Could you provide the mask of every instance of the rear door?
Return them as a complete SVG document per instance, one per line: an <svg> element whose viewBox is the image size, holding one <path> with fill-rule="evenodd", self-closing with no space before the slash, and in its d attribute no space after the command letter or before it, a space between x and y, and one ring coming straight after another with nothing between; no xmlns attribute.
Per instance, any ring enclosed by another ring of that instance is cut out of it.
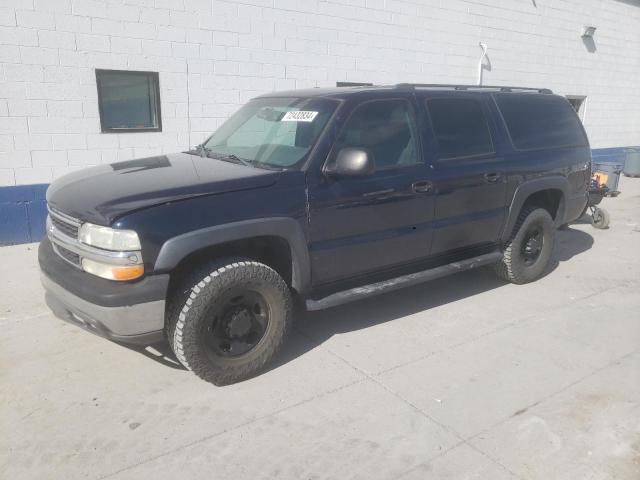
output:
<svg viewBox="0 0 640 480"><path fill-rule="evenodd" d="M424 94L423 105L426 110L427 135L432 147L428 149L433 170L432 178L436 195L435 200L434 234L431 253L435 255L475 246L482 247L497 242L503 225L506 209L506 175L504 159L498 153L495 125L490 114L489 103L490 97L480 93L468 92L435 92Z"/></svg>

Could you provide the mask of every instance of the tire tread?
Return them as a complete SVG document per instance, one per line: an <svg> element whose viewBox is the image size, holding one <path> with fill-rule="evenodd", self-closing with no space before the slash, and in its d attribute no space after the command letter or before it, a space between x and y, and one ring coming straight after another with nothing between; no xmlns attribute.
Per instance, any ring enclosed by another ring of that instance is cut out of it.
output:
<svg viewBox="0 0 640 480"><path fill-rule="evenodd" d="M529 216L538 210L542 211L551 218L547 211L539 207L533 206L523 208L519 214L514 227L508 241L503 245L503 259L494 265L494 270L498 276L506 281L517 284L527 283L530 280L523 277L518 271L517 265L518 259L517 257L518 253L513 243L518 233Z"/></svg>
<svg viewBox="0 0 640 480"><path fill-rule="evenodd" d="M241 258L227 258L207 263L187 276L171 298L167 311L167 319L166 336L177 358L183 366L204 380L219 385L229 384L247 378L261 369L275 354L280 348L291 326L292 321L291 308L291 297L288 287L280 275L269 266L253 260ZM237 365L228 369L215 367L205 356L198 354L197 336L188 331L188 322L205 314L211 298L227 284L239 282L248 277L277 286L284 300L284 322L282 333L274 338L264 337L265 345L264 354L246 363Z"/></svg>

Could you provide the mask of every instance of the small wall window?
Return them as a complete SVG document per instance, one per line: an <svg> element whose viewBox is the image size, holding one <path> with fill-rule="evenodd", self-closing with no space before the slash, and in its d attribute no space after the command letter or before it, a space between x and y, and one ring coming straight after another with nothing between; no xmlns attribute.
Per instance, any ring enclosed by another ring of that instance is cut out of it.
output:
<svg viewBox="0 0 640 480"><path fill-rule="evenodd" d="M161 117L158 72L104 70L96 70L100 119L102 132L118 132L161 131Z"/></svg>

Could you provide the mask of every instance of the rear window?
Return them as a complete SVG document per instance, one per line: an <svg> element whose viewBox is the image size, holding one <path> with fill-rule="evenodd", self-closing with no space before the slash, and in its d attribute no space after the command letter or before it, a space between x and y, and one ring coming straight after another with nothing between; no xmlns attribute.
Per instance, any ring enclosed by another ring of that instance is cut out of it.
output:
<svg viewBox="0 0 640 480"><path fill-rule="evenodd" d="M487 122L480 103L476 99L453 98L434 98L426 101L438 147L439 159L446 159L475 156L488 154L494 151L493 145Z"/></svg>
<svg viewBox="0 0 640 480"><path fill-rule="evenodd" d="M587 145L587 141L574 110L567 100L561 97L546 95L540 95L496 94L495 99L504 119L514 147L520 150L525 150L571 146L582 146Z"/></svg>

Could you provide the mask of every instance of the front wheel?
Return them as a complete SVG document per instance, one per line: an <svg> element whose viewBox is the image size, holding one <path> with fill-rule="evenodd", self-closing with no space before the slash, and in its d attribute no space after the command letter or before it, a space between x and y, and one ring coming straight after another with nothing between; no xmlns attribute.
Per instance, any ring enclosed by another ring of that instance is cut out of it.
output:
<svg viewBox="0 0 640 480"><path fill-rule="evenodd" d="M505 244L503 260L496 265L496 271L501 278L516 284L522 284L537 280L544 272L552 255L555 228L553 220L548 211L541 208L530 208L522 211L519 217L510 240Z"/></svg>
<svg viewBox="0 0 640 480"><path fill-rule="evenodd" d="M228 259L212 263L199 272L195 272L183 284L169 309L167 327L167 337L176 356L183 365L201 378L217 385L225 385L249 378L259 372L275 355L281 346L292 322L292 302L289 288L279 274L267 265L247 259Z"/></svg>

